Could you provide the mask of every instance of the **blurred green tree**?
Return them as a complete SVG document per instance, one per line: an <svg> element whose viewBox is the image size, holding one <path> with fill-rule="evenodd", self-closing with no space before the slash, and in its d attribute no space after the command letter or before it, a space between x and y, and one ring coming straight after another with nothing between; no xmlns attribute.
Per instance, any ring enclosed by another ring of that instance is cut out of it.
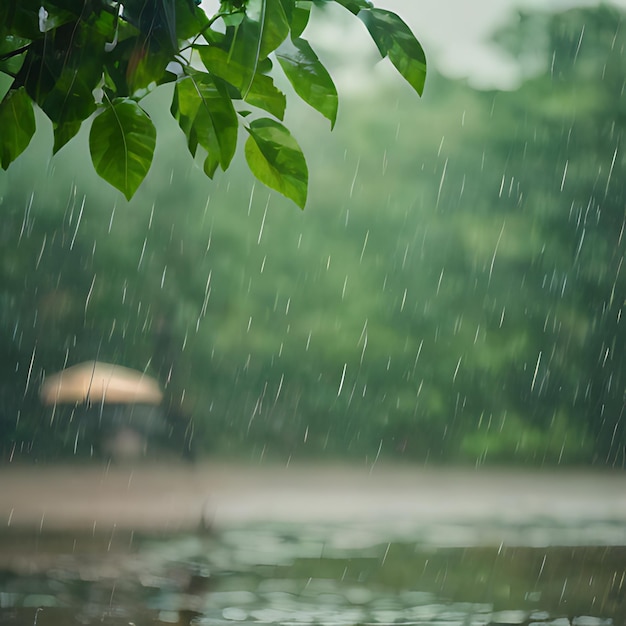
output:
<svg viewBox="0 0 626 626"><path fill-rule="evenodd" d="M504 39L533 54L524 83L513 92L476 92L463 83L432 76L420 116L416 120L413 93L389 87L349 101L349 113L326 143L318 140L323 118L301 126L302 141L316 166L308 212L277 210L288 202L255 186L243 163L233 161L231 175L211 184L179 156L187 147L165 103L174 86L157 90L144 102L168 148L157 152L149 180L126 207L92 172L81 167L89 149L83 132L61 158L50 160L33 147L0 178L2 213L0 264L1 327L0 420L2 455L31 450L31 455L72 455L76 443L86 451L75 420L66 430L42 417L36 389L45 376L63 365L95 357L151 371L164 385L170 406L193 417L194 438L200 449L231 455L331 455L373 460L378 454L417 459L510 463L624 463L624 293L624 180L622 90L624 61L623 14L605 7L523 17ZM393 115L380 115L397 99Z"/></svg>
<svg viewBox="0 0 626 626"><path fill-rule="evenodd" d="M626 40L623 33L624 15L617 8L606 7L573 9L562 13L521 14L518 23L498 34L496 39L523 64L527 78L516 92L485 94L489 115L479 133L487 148L484 170L496 173L484 197L498 214L504 235L485 298L492 292L494 305L507 315L505 326L511 329L502 345L516 341L515 358L501 361L492 396L499 416L505 408L509 415L499 432L467 431L466 446L506 458L519 448L525 432L528 449L544 450L549 458L624 466L626 459L625 389L626 375L621 346L626 345L626 329L623 322L626 286L623 262L626 250L623 182L626 164L622 151L626 122L623 111L623 95ZM513 244L512 231L526 238L526 245Z"/></svg>

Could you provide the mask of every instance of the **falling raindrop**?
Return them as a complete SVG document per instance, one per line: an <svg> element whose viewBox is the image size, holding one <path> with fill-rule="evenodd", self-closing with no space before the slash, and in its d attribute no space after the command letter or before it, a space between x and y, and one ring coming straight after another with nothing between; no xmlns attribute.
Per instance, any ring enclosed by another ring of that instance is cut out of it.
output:
<svg viewBox="0 0 626 626"><path fill-rule="evenodd" d="M357 160L357 162L355 170L350 187L349 194L349 198L352 198L357 178L359 171L361 159L360 160L360 156Z"/></svg>
<svg viewBox="0 0 626 626"><path fill-rule="evenodd" d="M563 173L561 182L560 187L560 191L562 192L564 188L566 178L568 169L569 162L570 161L566 160Z"/></svg>
<svg viewBox="0 0 626 626"><path fill-rule="evenodd" d="M490 265L488 277L488 286L490 285L495 261L500 243L504 232L505 227L505 223L504 221L501 229L495 246Z"/></svg>
<svg viewBox="0 0 626 626"><path fill-rule="evenodd" d="M84 208L86 200L86 196L83 197L80 208L78 217L73 235L71 241L69 248L71 250L73 249L78 231L81 223Z"/></svg>
<svg viewBox="0 0 626 626"><path fill-rule="evenodd" d="M363 258L367 244L369 236L369 229L368 229L365 236L359 259L359 263L361 264L363 260ZM298 246L299 248L299 245L300 241L299 241Z"/></svg>
<svg viewBox="0 0 626 626"><path fill-rule="evenodd" d="M108 227L108 234L112 233L111 232L112 227L115 214L116 210L116 203L114 203L112 209Z"/></svg>
<svg viewBox="0 0 626 626"><path fill-rule="evenodd" d="M446 175L448 163L448 158L445 158L444 164L441 176L439 183L435 205L435 209L438 209L439 207L441 196L442 191ZM442 142L443 145L443 139Z"/></svg>
<svg viewBox="0 0 626 626"><path fill-rule="evenodd" d="M340 381L337 393L337 397L339 397L341 393L344 384L347 366L347 363L344 363L344 364Z"/></svg>
<svg viewBox="0 0 626 626"><path fill-rule="evenodd" d="M90 300L92 296L96 280L96 274L94 274L93 278L91 283L85 300L84 315L86 316Z"/></svg>

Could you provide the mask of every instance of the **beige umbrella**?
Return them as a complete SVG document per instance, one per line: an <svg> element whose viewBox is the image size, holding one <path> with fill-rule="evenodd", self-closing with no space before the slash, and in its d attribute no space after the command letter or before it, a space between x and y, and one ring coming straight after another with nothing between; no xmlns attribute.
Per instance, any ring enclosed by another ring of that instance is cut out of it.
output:
<svg viewBox="0 0 626 626"><path fill-rule="evenodd" d="M157 381L151 377L139 371L116 365L93 361L89 361L68 368L46 378L40 392L41 401L46 404L89 402L94 403L120 403L129 404L134 403L159 404L163 396Z"/></svg>

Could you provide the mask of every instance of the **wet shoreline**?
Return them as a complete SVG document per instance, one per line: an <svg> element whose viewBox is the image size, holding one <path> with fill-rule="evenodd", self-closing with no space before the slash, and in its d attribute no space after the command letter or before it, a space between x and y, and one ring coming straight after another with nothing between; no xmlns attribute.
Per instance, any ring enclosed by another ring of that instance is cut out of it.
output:
<svg viewBox="0 0 626 626"><path fill-rule="evenodd" d="M111 529L150 532L173 532L265 522L400 525L422 524L435 527L450 524L518 526L531 523L581 529L609 524L616 528L610 541L626 544L626 475L620 471L432 468L380 463L376 467L334 464L259 465L209 462L193 465L175 464L28 466L4 466L0 468L0 529L76 530Z"/></svg>
<svg viewBox="0 0 626 626"><path fill-rule="evenodd" d="M423 468L381 464L374 467L347 465L246 465L214 462L195 465L4 467L0 469L0 587L5 590L0 620L21 626L37 623L59 626L69 623L123 625L143 622L157 625L211 623L227 626L250 622L267 626L349 626L356 623L409 626L420 624L581 624L599 626L624 623L624 559L626 555L626 503L623 473L590 471L473 470L465 468Z"/></svg>

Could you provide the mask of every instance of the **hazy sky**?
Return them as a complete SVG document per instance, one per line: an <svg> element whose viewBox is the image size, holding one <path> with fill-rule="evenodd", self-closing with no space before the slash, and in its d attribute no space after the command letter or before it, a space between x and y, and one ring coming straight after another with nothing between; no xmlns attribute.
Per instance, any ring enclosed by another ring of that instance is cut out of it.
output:
<svg viewBox="0 0 626 626"><path fill-rule="evenodd" d="M520 9L529 8L544 10L555 10L578 6L598 6L600 1L588 0L385 0L374 0L376 6L394 11L406 21L423 44L438 68L453 77L467 77L474 86L507 88L514 86L518 79L517 68L497 47L489 42L489 36L499 27L510 23ZM608 3L626 7L626 0L616 0Z"/></svg>

